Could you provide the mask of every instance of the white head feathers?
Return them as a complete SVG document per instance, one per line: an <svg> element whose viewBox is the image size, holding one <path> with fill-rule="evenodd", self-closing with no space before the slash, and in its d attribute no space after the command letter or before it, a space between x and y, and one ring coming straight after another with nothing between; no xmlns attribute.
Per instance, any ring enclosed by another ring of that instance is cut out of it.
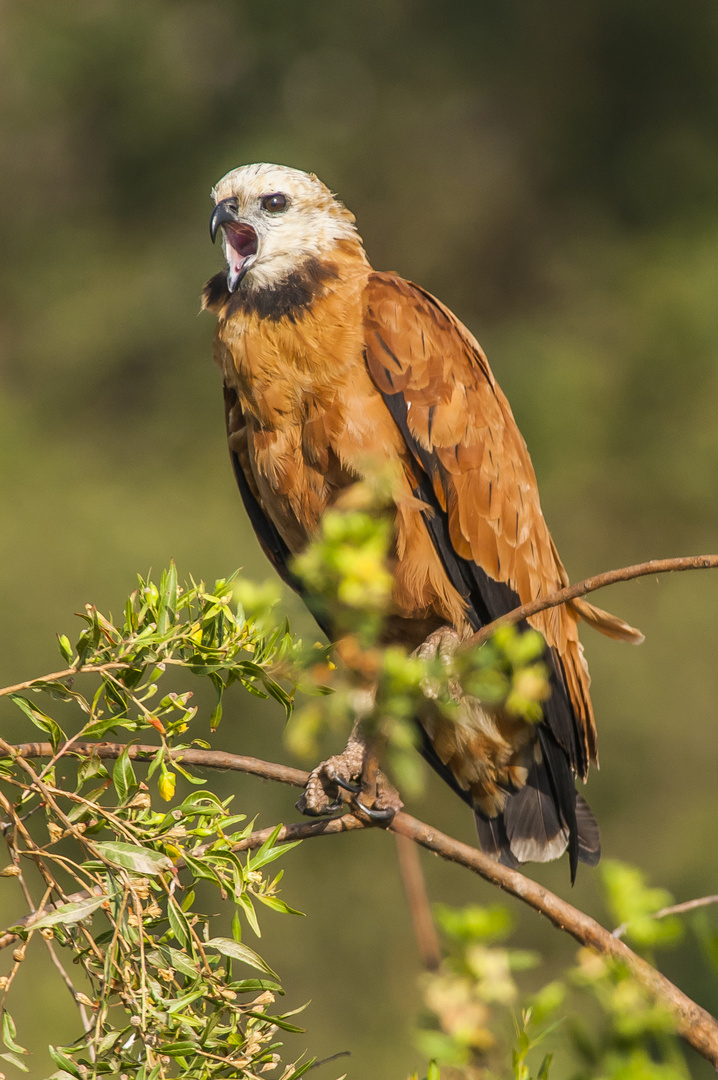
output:
<svg viewBox="0 0 718 1080"><path fill-rule="evenodd" d="M285 166L257 162L234 169L221 179L212 191L214 202L227 208L221 219L224 249L228 264L228 284L231 292L242 283L242 288L250 290L278 285L310 258L323 259L331 256L333 248L344 239L361 243L354 224L355 218L315 175Z"/></svg>

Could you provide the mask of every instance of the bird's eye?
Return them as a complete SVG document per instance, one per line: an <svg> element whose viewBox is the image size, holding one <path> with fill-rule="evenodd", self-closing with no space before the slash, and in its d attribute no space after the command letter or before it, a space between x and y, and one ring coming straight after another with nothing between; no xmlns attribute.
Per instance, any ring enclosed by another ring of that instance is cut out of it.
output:
<svg viewBox="0 0 718 1080"><path fill-rule="evenodd" d="M271 213L278 213L286 209L288 202L287 198L282 192L264 196L261 200L261 205L264 210Z"/></svg>

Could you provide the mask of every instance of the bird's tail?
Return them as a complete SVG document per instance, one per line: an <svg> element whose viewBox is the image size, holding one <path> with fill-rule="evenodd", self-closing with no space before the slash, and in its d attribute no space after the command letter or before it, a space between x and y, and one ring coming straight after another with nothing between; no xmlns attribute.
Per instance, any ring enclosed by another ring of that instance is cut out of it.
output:
<svg viewBox="0 0 718 1080"><path fill-rule="evenodd" d="M532 768L525 786L508 797L504 811L495 817L489 817L480 810L475 808L475 817L482 850L505 865L516 868L526 861L545 862L556 859L568 848L573 848L571 874L573 881L576 859L590 866L596 866L600 859L601 849L598 825L590 807L580 794L574 791L573 821L567 825L554 800L546 770L539 765Z"/></svg>
<svg viewBox="0 0 718 1080"><path fill-rule="evenodd" d="M568 602L567 606L578 617L602 633L612 638L625 641L634 644L641 644L644 640L644 636L641 631L635 628L620 618L611 614L580 597Z"/></svg>

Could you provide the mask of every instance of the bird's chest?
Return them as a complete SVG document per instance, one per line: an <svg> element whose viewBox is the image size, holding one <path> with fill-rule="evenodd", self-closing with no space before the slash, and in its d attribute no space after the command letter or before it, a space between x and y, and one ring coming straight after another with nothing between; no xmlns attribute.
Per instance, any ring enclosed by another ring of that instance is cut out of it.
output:
<svg viewBox="0 0 718 1080"><path fill-rule="evenodd" d="M368 457L375 452L386 410L366 370L361 351L325 347L319 335L281 333L279 327L233 335L232 343L220 359L225 381L236 390L246 439L246 458L263 505L292 551L300 551L316 530L321 515L342 490L364 474Z"/></svg>

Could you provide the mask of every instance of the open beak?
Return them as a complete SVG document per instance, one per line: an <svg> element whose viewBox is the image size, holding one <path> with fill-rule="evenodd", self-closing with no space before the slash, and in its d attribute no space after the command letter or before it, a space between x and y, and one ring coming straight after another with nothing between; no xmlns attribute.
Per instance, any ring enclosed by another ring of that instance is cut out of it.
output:
<svg viewBox="0 0 718 1080"><path fill-rule="evenodd" d="M255 259L258 247L257 233L251 225L239 219L237 199L229 198L221 201L216 205L210 220L210 235L214 243L218 232L222 228L225 254L228 262L227 285L230 292L234 292Z"/></svg>

